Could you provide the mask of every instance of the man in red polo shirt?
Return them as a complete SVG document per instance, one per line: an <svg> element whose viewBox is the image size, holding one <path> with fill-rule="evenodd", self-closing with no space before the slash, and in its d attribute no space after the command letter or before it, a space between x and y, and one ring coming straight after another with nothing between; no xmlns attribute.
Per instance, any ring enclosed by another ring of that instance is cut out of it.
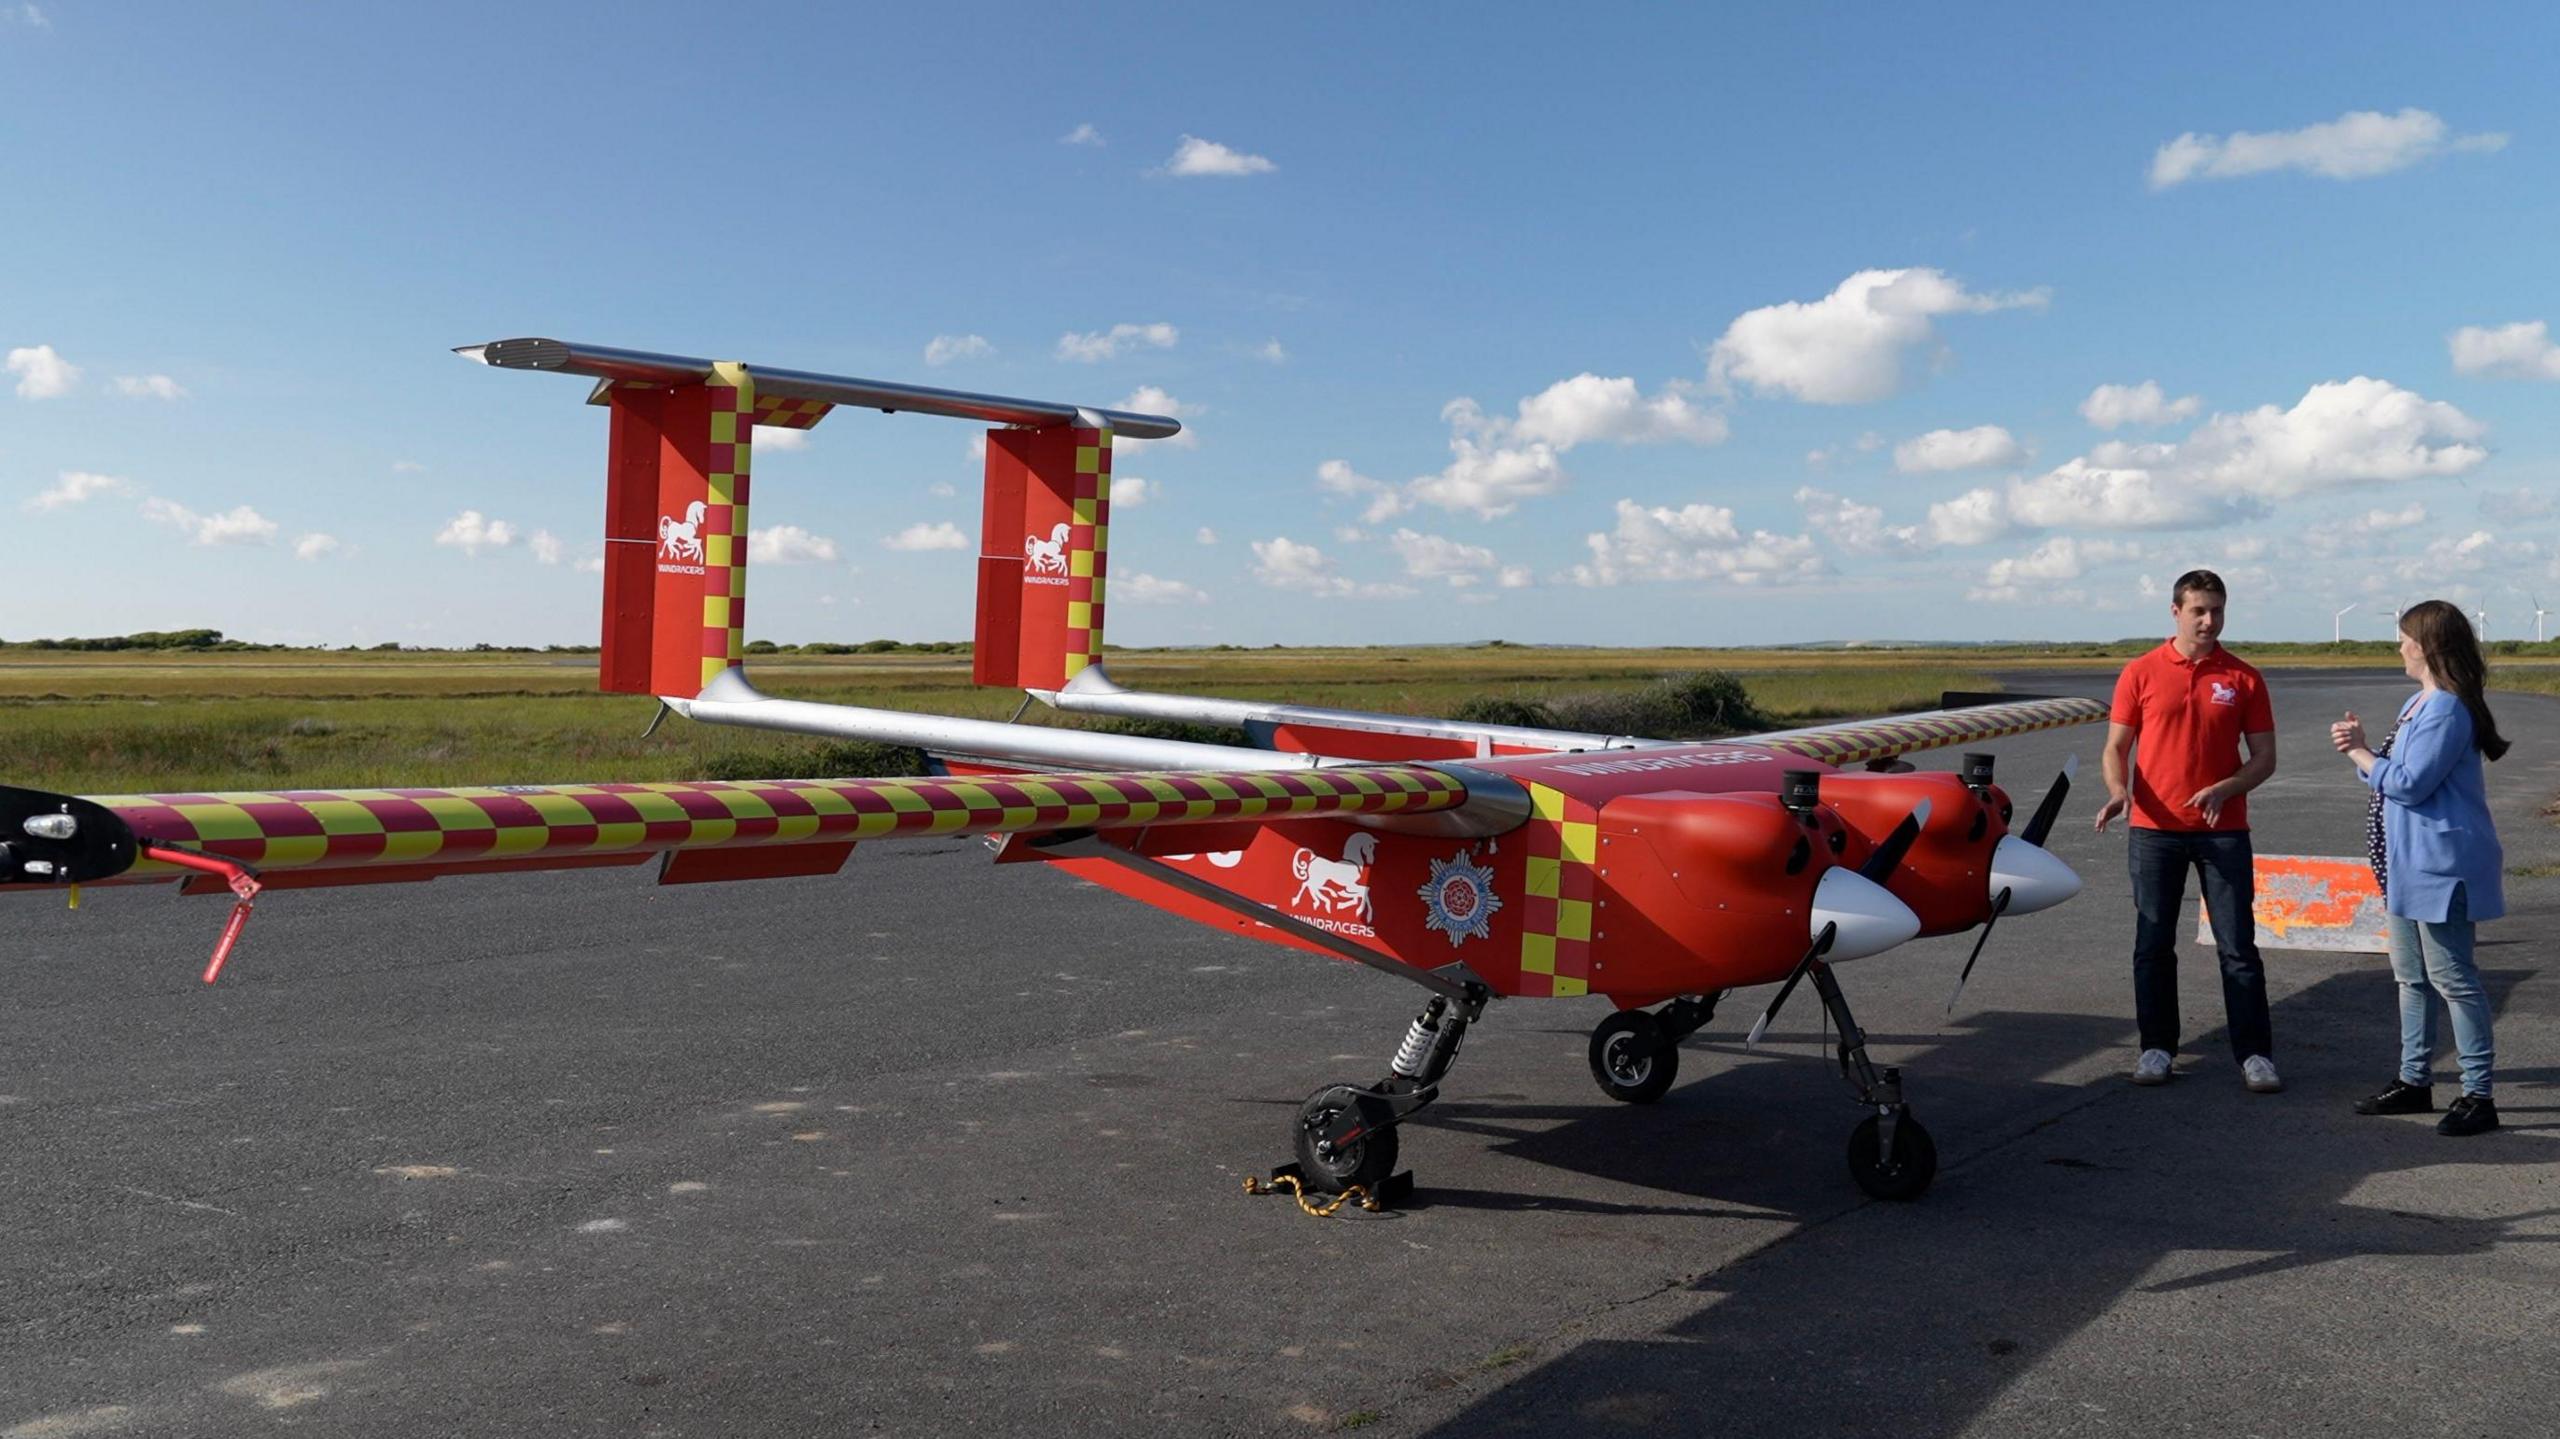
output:
<svg viewBox="0 0 2560 1439"><path fill-rule="evenodd" d="M2167 642L2127 665L2115 689L2102 770L2109 797L2095 819L2098 832L2129 809L2129 862L2137 914L2134 967L2140 1053L2130 1078L2138 1085L2167 1083L2179 1041L2177 946L2186 870L2197 869L2219 952L2230 1043L2248 1089L2267 1094L2283 1088L2272 1061L2271 1027L2262 961L2254 941L2253 855L2244 795L2272 775L2276 762L2273 713L2260 672L2220 647L2227 597L2223 581L2209 570L2181 575L2173 591L2174 634Z"/></svg>

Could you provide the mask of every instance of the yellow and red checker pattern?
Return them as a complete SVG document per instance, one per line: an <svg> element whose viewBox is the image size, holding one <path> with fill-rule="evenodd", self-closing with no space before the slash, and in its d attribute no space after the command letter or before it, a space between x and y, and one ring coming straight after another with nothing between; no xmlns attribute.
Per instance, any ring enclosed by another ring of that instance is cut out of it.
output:
<svg viewBox="0 0 2560 1439"><path fill-rule="evenodd" d="M753 378L741 365L717 362L707 386L712 394L707 471L707 510L701 527L703 629L699 683L705 688L725 670L742 665L753 413L756 403Z"/></svg>
<svg viewBox="0 0 2560 1439"><path fill-rule="evenodd" d="M1523 830L1527 853L1521 917L1519 993L1534 997L1570 997L1589 993L1598 824L1596 808L1587 801L1543 784L1529 784L1533 817Z"/></svg>
<svg viewBox="0 0 2560 1439"><path fill-rule="evenodd" d="M1022 775L971 779L867 779L533 786L494 788L199 793L94 797L145 840L183 845L265 869L498 865L574 856L853 841L894 836L1037 832L1252 820L1266 817L1428 812L1453 808L1468 798L1461 781L1433 769L1369 765L1317 771ZM181 879L186 870L145 857L123 879Z"/></svg>
<svg viewBox="0 0 2560 1439"><path fill-rule="evenodd" d="M1071 527L1066 556L1069 563L1063 676L1070 679L1085 668L1100 663L1103 655L1105 582L1108 536L1108 514L1113 442L1109 428L1074 430L1075 466L1071 495Z"/></svg>
<svg viewBox="0 0 2560 1439"><path fill-rule="evenodd" d="M2096 699L2059 698L2004 703L1918 716L1834 725L1792 736L1743 738L1732 742L1779 749L1836 766L1905 753L2096 721L2106 718L2108 708Z"/></svg>

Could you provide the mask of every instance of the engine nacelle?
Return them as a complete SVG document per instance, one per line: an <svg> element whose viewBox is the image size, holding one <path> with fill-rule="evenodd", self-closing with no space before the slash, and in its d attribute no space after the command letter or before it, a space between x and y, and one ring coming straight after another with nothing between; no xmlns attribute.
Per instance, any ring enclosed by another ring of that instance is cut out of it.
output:
<svg viewBox="0 0 2560 1439"><path fill-rule="evenodd" d="M1669 792L1615 797L1599 810L1599 905L1594 919L1602 957L1591 986L1626 1007L1668 997L1770 982L1784 977L1807 949L1816 928L1817 888L1862 841L1827 804L1791 812L1775 794ZM1837 958L1858 958L1909 938L1918 922L1883 892L1851 884L1852 873L1834 891L1862 889L1856 904L1824 913L1840 925Z"/></svg>

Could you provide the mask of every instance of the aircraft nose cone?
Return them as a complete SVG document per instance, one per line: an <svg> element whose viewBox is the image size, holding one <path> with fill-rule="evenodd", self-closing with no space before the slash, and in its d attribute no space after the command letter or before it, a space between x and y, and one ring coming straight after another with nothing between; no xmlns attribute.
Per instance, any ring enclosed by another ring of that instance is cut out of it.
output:
<svg viewBox="0 0 2560 1439"><path fill-rule="evenodd" d="M2083 886L2079 875L2049 851L2015 836L2003 836L1996 846L1992 860L1989 894L1995 897L2002 888L2010 889L2012 896L2008 911L2012 914L2031 913L2052 907L2076 895Z"/></svg>
<svg viewBox="0 0 2560 1439"><path fill-rule="evenodd" d="M1911 939L1918 933L1922 922L1911 909L1882 886L1847 868L1834 868L1823 874L1814 894L1808 938L1818 937L1826 925L1837 925L1837 934L1825 959L1834 963L1873 955Z"/></svg>

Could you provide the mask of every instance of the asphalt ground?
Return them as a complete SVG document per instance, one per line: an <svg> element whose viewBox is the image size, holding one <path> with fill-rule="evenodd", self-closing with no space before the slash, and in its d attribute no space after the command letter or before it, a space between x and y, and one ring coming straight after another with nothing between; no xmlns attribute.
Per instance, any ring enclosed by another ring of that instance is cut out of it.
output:
<svg viewBox="0 0 2560 1439"><path fill-rule="evenodd" d="M0 903L8 1003L0 1028L0 1435L1120 1433L1915 1435L2536 1435L2560 1432L2560 995L2541 969L2560 926L2560 880L2517 878L2481 952L2499 1012L2501 1133L2457 1142L2417 1118L2354 1118L2347 1104L2393 1074L2395 1002L2379 957L2269 951L2282 1096L2246 1094L2226 1050L2212 959L2188 946L2180 1079L2163 1089L2130 1088L2129 904L2121 835L2091 835L2098 727L2003 743L2002 778L2030 801L2067 751L2085 767L2054 844L2089 880L2071 905L2003 925L1956 1014L1943 1008L1968 941L1929 940L1839 970L1881 1060L1900 1064L1943 1158L1936 1188L1912 1205L1866 1201L1842 1161L1856 1107L1829 1063L1815 1003L1797 1002L1757 1053L1738 1044L1766 991L1741 994L1684 1050L1682 1084L1650 1108L1604 1101L1584 1067L1601 1000L1498 1004L1403 1147L1422 1187L1405 1211L1314 1220L1239 1183L1288 1157L1285 1125L1306 1092L1379 1071L1420 994L1382 975L1195 929L1033 865L990 867L974 844L871 845L837 878L655 888L632 870L275 895L219 987L194 982L224 906L167 892L97 892L77 914L31 898ZM2251 805L2262 852L2358 853L2362 790L2324 741L2337 710L2385 719L2407 686L2394 675L2277 674L2283 768ZM2511 866L2560 860L2560 837L2534 814L2560 786L2560 703L2509 695L2497 707L2517 750L2491 771Z"/></svg>

